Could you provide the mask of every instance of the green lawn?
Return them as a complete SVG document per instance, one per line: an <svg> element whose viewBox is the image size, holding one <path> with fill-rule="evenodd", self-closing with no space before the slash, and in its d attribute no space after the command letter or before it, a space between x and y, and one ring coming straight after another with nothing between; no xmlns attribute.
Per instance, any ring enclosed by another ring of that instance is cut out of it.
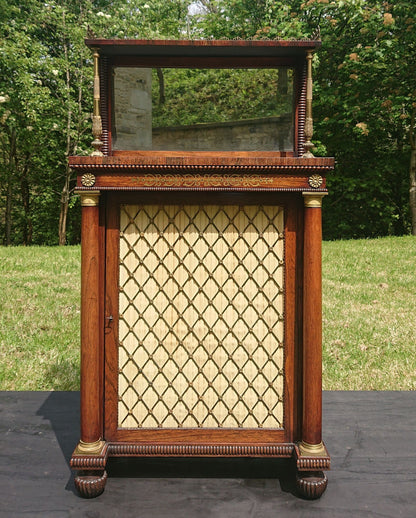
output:
<svg viewBox="0 0 416 518"><path fill-rule="evenodd" d="M416 237L406 236L365 240L326 242L323 247L323 301L324 389L361 390L416 390Z"/></svg>
<svg viewBox="0 0 416 518"><path fill-rule="evenodd" d="M79 385L79 330L80 308L80 247L0 247L0 388L4 390L77 390Z"/></svg>
<svg viewBox="0 0 416 518"><path fill-rule="evenodd" d="M364 240L327 242L323 243L324 371L324 388L342 390L416 390L416 238L409 236ZM79 385L79 337L80 247L24 247L8 248L0 247L0 390L77 390Z"/></svg>

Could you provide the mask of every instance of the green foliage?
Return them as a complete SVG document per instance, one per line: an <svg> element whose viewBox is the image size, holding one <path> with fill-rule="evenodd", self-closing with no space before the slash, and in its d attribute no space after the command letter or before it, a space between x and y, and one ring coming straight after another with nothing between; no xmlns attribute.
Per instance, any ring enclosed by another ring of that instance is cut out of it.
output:
<svg viewBox="0 0 416 518"><path fill-rule="evenodd" d="M273 116L277 116L291 112L292 108L291 96L292 92L290 87L286 95L278 95L278 70L262 69L163 69L165 88L165 103L159 103L159 92L154 88L152 93L153 99L152 120L154 126L166 126L183 125L200 123L217 122ZM158 81L155 69L152 84L157 85Z"/></svg>
<svg viewBox="0 0 416 518"><path fill-rule="evenodd" d="M198 2L200 9L193 18L193 35L202 34L205 38L226 39L277 39L300 38L305 36L305 26L303 22L297 15L295 6L300 2L284 2L276 0L202 0Z"/></svg>
<svg viewBox="0 0 416 518"><path fill-rule="evenodd" d="M67 242L76 243L79 239L79 208L73 195L74 179L67 166L67 155L89 153L91 139L92 71L90 52L83 43L88 28L99 37L124 38L309 38L320 26L323 46L314 58L314 107L316 155L334 155L337 162L336 171L329 180L330 194L324 205L324 234L327 238L371 236L408 233L411 226L408 195L410 157L416 153L416 146L411 147L410 142L416 119L416 31L413 0L403 0L395 3L383 0L193 0L114 0L70 0L42 3L31 0L0 0L1 19L0 24L0 243L58 243L58 225L63 206L68 206ZM183 124L201 116L184 114L186 105L208 106L200 100L218 94L204 84L200 89L196 78L188 77L191 92L198 92L198 101L189 98L178 81L175 87L177 91L160 110L160 121ZM238 104L244 96L236 94L254 88L255 84L241 84L237 79L229 91L234 92L231 112L242 109ZM270 114L270 109L250 95L254 100L247 112L254 117ZM210 121L221 120L225 104L218 98L211 105Z"/></svg>
<svg viewBox="0 0 416 518"><path fill-rule="evenodd" d="M329 2L311 0L303 3L303 15L310 27L320 24L323 42L315 72L315 136L324 142L329 154L337 158L336 174L329 180L330 196L325 207L325 233L326 238L347 237L362 237L406 233L410 230L408 194L410 152L409 133L411 116L416 99L415 79L416 71L414 50L416 42L412 2L403 1L395 4L378 0L366 1L362 0Z"/></svg>
<svg viewBox="0 0 416 518"><path fill-rule="evenodd" d="M122 0L118 0L111 2L95 2L95 10L91 5L89 23L96 36L105 38L160 39L173 39L186 38L188 31L188 8L192 4L192 0L130 0L126 2Z"/></svg>
<svg viewBox="0 0 416 518"><path fill-rule="evenodd" d="M8 244L24 243L28 244L57 243L61 192L68 177L67 156L88 149L90 137L89 106L91 99L91 67L84 67L90 55L83 42L85 28L77 24L84 17L81 3L40 4L31 0L23 2L9 2L7 8L10 18L0 25L1 43L0 74L0 136L1 147L0 160L0 172L1 184L0 197L1 233ZM73 221L76 227L78 217L70 218L69 231Z"/></svg>

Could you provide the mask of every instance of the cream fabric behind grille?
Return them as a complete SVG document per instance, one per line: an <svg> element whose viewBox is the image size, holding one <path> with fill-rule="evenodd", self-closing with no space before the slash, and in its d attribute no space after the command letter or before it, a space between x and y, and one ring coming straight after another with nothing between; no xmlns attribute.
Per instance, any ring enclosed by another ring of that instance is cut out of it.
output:
<svg viewBox="0 0 416 518"><path fill-rule="evenodd" d="M195 428L283 428L283 381L284 221L282 208L273 206L123 205L121 209L120 236L120 290L118 424L120 428Z"/></svg>

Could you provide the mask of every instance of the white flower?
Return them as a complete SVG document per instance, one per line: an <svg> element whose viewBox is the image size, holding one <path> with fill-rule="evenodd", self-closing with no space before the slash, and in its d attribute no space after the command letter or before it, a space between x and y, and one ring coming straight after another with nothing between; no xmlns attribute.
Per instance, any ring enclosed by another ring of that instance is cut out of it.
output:
<svg viewBox="0 0 416 518"><path fill-rule="evenodd" d="M110 20L111 16L110 14L106 14L105 16L108 20L109 18Z"/></svg>
<svg viewBox="0 0 416 518"><path fill-rule="evenodd" d="M52 127L53 130L57 130L58 128L58 124L56 123L54 123Z"/></svg>
<svg viewBox="0 0 416 518"><path fill-rule="evenodd" d="M147 3L143 5L143 8L148 9L150 8L150 4L149 6Z"/></svg>
<svg viewBox="0 0 416 518"><path fill-rule="evenodd" d="M12 111L8 110L4 112L2 118L1 116L0 122L4 124L8 118L10 116L11 112Z"/></svg>
<svg viewBox="0 0 416 518"><path fill-rule="evenodd" d="M9 101L10 99L11 98L7 95L0 95L0 103L4 103Z"/></svg>
<svg viewBox="0 0 416 518"><path fill-rule="evenodd" d="M29 131L32 131L33 129L33 127L32 126L28 126L25 128Z"/></svg>
<svg viewBox="0 0 416 518"><path fill-rule="evenodd" d="M54 76L58 76L59 72L58 70L54 69L53 68L52 73Z"/></svg>
<svg viewBox="0 0 416 518"><path fill-rule="evenodd" d="M97 16L101 16L102 17L106 15L104 13L100 11L100 12L97 13Z"/></svg>

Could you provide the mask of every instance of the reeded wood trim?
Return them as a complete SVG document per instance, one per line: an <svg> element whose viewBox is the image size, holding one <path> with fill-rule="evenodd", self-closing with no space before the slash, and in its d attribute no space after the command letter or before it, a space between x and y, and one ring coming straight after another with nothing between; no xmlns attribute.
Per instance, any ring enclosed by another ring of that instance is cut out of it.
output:
<svg viewBox="0 0 416 518"><path fill-rule="evenodd" d="M320 458L304 458L302 457L297 459L296 465L299 470L304 471L326 470L330 470L330 457Z"/></svg>
<svg viewBox="0 0 416 518"><path fill-rule="evenodd" d="M107 475L106 471L98 470L99 471L89 474L84 473L75 477L74 480L75 487L82 497L87 498L94 498L102 494L105 488L106 483L107 479Z"/></svg>
<svg viewBox="0 0 416 518"><path fill-rule="evenodd" d="M136 172L140 170L146 171L157 170L168 172L174 170L185 172L191 168L194 172L203 171L210 172L215 170L222 171L244 171L248 172L263 171L313 171L317 170L328 171L332 170L334 166L334 158L323 158L283 157L273 152L183 152L141 151L122 155L94 157L70 156L69 161L70 167L76 171L89 172L94 169L98 172L111 169L115 171L126 171L130 169Z"/></svg>
<svg viewBox="0 0 416 518"><path fill-rule="evenodd" d="M308 38L292 40L283 39L269 40L256 40L252 39L238 40L230 40L226 39L222 40L192 40L188 39L184 40L154 39L109 39L91 38L85 40L85 44L90 47L97 47L101 46L116 47L122 48L131 46L166 47L254 47L317 47L321 46L321 40L307 39Z"/></svg>
<svg viewBox="0 0 416 518"><path fill-rule="evenodd" d="M189 457L193 456L202 457L273 457L290 458L293 454L294 447L292 444L262 445L255 446L247 445L214 445L210 444L190 445L173 444L169 445L137 444L116 443L109 446L109 456L184 456Z"/></svg>
<svg viewBox="0 0 416 518"><path fill-rule="evenodd" d="M101 139L103 143L101 150L105 156L109 154L109 116L107 102L108 104L108 88L109 74L108 59L106 56L102 56L100 60L100 89L101 93L100 100L100 110L102 122L102 134Z"/></svg>
<svg viewBox="0 0 416 518"><path fill-rule="evenodd" d="M298 470L303 471L314 471L329 470L331 462L330 457L326 449L325 445L322 445L324 453L321 455L313 456L315 455L302 455L301 451L298 444L295 444L294 449L294 454L296 462L296 466Z"/></svg>
<svg viewBox="0 0 416 518"><path fill-rule="evenodd" d="M298 122L297 143L297 152L299 157L303 157L302 156L304 152L305 134L306 110L306 64L302 64L304 65L298 70L299 77L299 81L297 83L299 90L299 101L297 105L298 114L297 118Z"/></svg>
<svg viewBox="0 0 416 518"><path fill-rule="evenodd" d="M70 467L74 470L85 470L89 469L93 470L98 469L104 469L106 465L108 454L102 457L73 455L70 461Z"/></svg>

